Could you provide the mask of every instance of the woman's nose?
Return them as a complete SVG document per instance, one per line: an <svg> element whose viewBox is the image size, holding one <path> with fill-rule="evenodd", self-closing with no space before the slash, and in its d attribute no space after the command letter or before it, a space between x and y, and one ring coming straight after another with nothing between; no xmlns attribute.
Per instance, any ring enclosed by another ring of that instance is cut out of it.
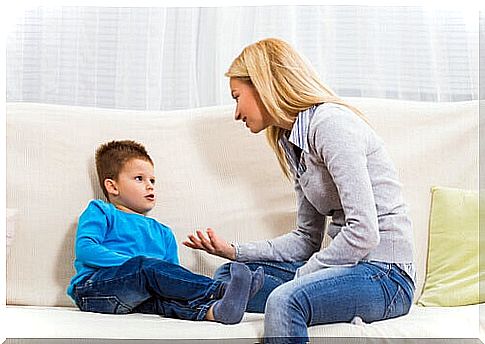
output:
<svg viewBox="0 0 485 344"><path fill-rule="evenodd" d="M237 106L235 111L235 115L234 116L236 121L241 119L241 117L238 106Z"/></svg>

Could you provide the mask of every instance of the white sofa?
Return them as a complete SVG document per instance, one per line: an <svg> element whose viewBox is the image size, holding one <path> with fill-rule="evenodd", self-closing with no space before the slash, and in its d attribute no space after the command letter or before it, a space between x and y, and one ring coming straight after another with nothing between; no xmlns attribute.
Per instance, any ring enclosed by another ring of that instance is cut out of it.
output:
<svg viewBox="0 0 485 344"><path fill-rule="evenodd" d="M263 333L263 314L247 314L239 325L223 325L211 322L194 322L141 314L109 315L82 312L76 309L64 292L73 273L73 247L77 218L91 198L102 198L95 174L93 156L97 145L112 139L133 139L145 144L155 163L159 201L151 216L170 226L181 244L189 232L211 226L228 241L247 241L274 237L291 229L295 222L295 200L291 183L284 178L263 134L253 135L241 124L233 120L233 106L212 107L168 112L134 111L26 103L7 103L7 209L14 214L9 222L15 234L7 253L7 305L4 311L3 335L14 344L16 338L85 338L84 344L92 338L117 339L161 339L168 343L175 339L207 339L222 342L237 339L255 344ZM430 187L437 185L478 190L478 102L434 103L362 98L346 99L365 112L375 129L385 141L398 169L414 226L415 247L418 276L417 301L423 286L426 268L430 198ZM480 306L444 307L423 307L414 304L409 314L403 317L369 324L354 325L346 323L316 326L309 330L311 338L348 338L338 343L366 342L387 343L393 338L407 338L411 344L418 338L454 339L449 343L479 343L485 326L479 322ZM210 276L224 260L180 245L181 264L197 272Z"/></svg>

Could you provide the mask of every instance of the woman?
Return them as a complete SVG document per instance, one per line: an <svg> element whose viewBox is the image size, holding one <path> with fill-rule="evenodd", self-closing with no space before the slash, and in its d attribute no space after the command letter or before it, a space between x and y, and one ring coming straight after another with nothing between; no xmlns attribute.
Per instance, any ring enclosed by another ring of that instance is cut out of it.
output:
<svg viewBox="0 0 485 344"><path fill-rule="evenodd" d="M285 175L293 178L297 200L297 227L291 232L274 239L248 243L230 244L217 236L212 228L207 230L207 236L199 230L185 242L186 246L233 260L244 262L252 269L262 265L266 274L263 288L248 306L248 311L265 312L264 334L267 342L299 343L308 341L307 326L338 322L350 322L354 319L370 322L404 315L408 312L413 299L415 274L413 260L412 230L395 168L380 139L372 129L361 112L345 102L319 80L316 74L290 45L278 39L266 39L247 46L233 62L226 74L230 79L231 93L236 102L235 120L242 120L254 134L266 129L267 138L276 155ZM227 279L229 275L228 266L224 264L216 273L216 278ZM321 247L323 237L327 232L333 240L327 247Z"/></svg>

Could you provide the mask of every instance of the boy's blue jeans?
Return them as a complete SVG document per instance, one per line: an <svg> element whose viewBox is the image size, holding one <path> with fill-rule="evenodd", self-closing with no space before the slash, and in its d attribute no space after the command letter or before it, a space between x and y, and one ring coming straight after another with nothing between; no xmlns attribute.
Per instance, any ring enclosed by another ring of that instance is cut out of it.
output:
<svg viewBox="0 0 485 344"><path fill-rule="evenodd" d="M159 314L168 317L192 320L204 320L208 309L221 295L223 282L214 280L206 276L195 274L181 266L153 258L139 256L129 260L120 266L100 269L88 278L75 285L73 292L76 303L81 310L85 311L114 314L141 313Z"/></svg>
<svg viewBox="0 0 485 344"><path fill-rule="evenodd" d="M336 267L326 268L294 280L295 272L304 262L289 263L285 262L259 262L247 263L251 271L262 265L266 273L263 288L248 302L247 312L265 312L264 335L266 343L308 343L308 335L307 326L340 322L351 322L353 318L359 316L366 323L400 316L408 313L413 300L414 286L410 278L394 264L364 261L350 267ZM229 267L226 263L216 271L214 278L218 280L226 280L230 277Z"/></svg>

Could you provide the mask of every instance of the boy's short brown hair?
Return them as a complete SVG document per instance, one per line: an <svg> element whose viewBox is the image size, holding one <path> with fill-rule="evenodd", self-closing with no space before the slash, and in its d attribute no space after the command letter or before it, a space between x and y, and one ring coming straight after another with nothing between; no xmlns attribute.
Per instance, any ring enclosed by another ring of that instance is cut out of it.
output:
<svg viewBox="0 0 485 344"><path fill-rule="evenodd" d="M116 180L124 166L128 161L135 158L145 160L149 162L153 165L153 161L142 144L136 142L131 140L125 140L117 141L113 140L100 146L96 151L95 158L97 174L102 189L105 196L109 201L108 193L104 185L104 181L107 179L111 179Z"/></svg>

